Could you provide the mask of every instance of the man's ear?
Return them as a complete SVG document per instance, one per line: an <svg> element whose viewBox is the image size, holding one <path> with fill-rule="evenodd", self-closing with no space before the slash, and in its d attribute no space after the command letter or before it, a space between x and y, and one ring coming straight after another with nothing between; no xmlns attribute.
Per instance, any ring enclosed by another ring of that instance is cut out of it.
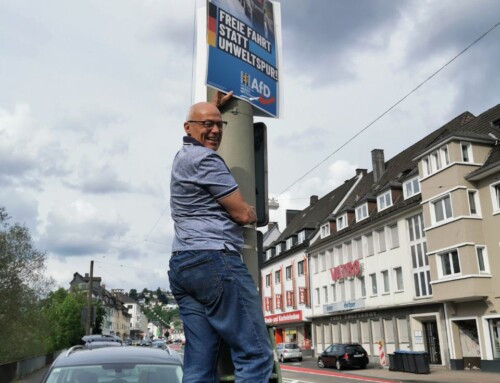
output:
<svg viewBox="0 0 500 383"><path fill-rule="evenodd" d="M190 129L190 124L187 122L185 122L184 125L184 129L187 135L187 136L191 136Z"/></svg>

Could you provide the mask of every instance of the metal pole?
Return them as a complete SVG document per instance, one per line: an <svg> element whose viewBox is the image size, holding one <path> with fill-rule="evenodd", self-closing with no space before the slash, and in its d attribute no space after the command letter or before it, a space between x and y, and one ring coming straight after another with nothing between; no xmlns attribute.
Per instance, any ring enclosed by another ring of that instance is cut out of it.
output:
<svg viewBox="0 0 500 383"><path fill-rule="evenodd" d="M90 270L88 286L87 298L87 302L86 323L86 329L85 331L86 335L91 335L91 322L92 314L91 316L92 306L92 296L93 274L93 269L94 261L92 260L90 264Z"/></svg>
<svg viewBox="0 0 500 383"><path fill-rule="evenodd" d="M254 146L253 109L249 103L235 98L232 98L222 109L222 119L229 122L224 131L221 146L217 152L223 157L231 172L237 182L246 202L255 207L256 205L256 198ZM257 247L257 234L255 226L246 226L243 231L244 239L244 247L242 253L243 260L250 272L256 285L259 286L259 277ZM211 100L215 91L209 88L208 91L208 100Z"/></svg>

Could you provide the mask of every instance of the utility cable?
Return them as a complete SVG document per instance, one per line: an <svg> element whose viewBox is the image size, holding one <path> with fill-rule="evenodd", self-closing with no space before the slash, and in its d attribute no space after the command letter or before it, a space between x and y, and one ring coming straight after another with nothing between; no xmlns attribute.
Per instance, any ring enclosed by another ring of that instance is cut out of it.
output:
<svg viewBox="0 0 500 383"><path fill-rule="evenodd" d="M445 68L470 48L477 43L493 30L500 25L500 20L488 30L476 39L465 48L428 77L422 82L409 92L363 128L342 144L330 154L291 184L274 198L279 198L284 193L298 183L324 163L335 154L360 135L383 117L421 87Z"/></svg>

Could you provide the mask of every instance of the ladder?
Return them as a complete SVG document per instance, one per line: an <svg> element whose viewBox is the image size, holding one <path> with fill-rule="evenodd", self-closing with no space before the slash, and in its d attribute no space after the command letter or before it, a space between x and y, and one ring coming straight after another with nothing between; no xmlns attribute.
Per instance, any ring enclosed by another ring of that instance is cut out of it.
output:
<svg viewBox="0 0 500 383"><path fill-rule="evenodd" d="M231 362L230 350L228 346L224 345L221 355L221 359L219 365L220 382L235 382L234 372L234 368ZM268 383L282 383L282 379L280 366L276 350L273 330L269 327L268 331L271 343L273 349L274 359L273 370L270 378Z"/></svg>

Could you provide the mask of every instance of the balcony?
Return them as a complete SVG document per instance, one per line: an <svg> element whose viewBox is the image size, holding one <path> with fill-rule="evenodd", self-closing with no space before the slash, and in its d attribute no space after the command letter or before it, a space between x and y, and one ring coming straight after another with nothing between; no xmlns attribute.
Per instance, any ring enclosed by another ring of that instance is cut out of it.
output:
<svg viewBox="0 0 500 383"><path fill-rule="evenodd" d="M450 300L458 302L481 300L492 295L492 284L490 275L461 275L456 277L444 278L431 282L433 291L433 298L438 301L450 301Z"/></svg>

